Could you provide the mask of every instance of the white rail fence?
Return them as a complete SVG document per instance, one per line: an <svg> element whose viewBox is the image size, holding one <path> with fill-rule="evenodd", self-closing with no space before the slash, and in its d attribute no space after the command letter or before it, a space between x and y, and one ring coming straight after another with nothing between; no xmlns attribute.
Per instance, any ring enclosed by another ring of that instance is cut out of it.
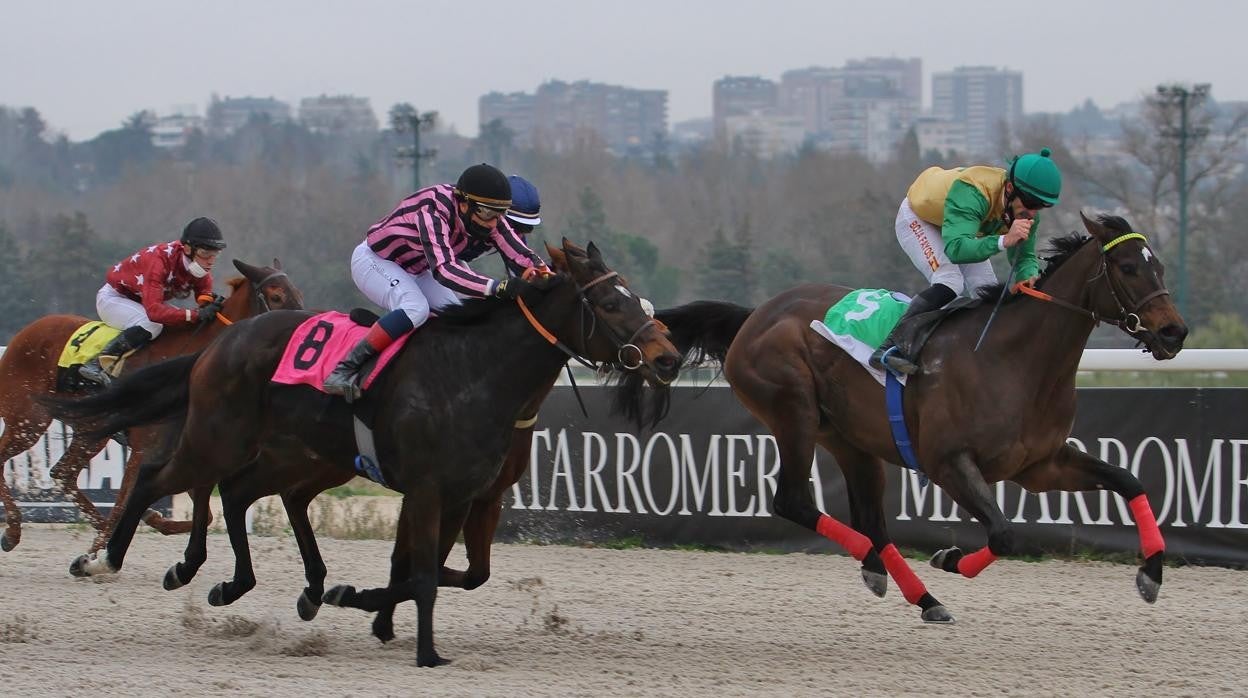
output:
<svg viewBox="0 0 1248 698"><path fill-rule="evenodd" d="M1080 364L1080 371L1124 371L1131 372L1162 371L1225 372L1248 371L1248 349L1191 349L1183 351L1174 360L1156 361L1150 355L1134 350L1093 349L1085 351ZM53 422L47 433L29 450L4 462L3 480L23 506L64 508L73 507L71 502L47 502L48 495L60 489L50 476L50 470L64 452L72 431L58 422ZM117 444L110 441L105 450L95 457L79 476L78 487L90 490L115 490L120 485L126 452ZM702 381L695 377L680 380L677 384L706 385L706 379L715 372L705 372ZM577 378L583 382L593 382L591 376ZM721 378L712 385L724 385ZM560 381L566 384L566 376Z"/></svg>

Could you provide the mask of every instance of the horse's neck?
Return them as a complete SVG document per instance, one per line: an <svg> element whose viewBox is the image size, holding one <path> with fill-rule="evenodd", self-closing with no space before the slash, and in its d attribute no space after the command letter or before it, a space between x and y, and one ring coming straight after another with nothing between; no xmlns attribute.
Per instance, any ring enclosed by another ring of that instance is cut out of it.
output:
<svg viewBox="0 0 1248 698"><path fill-rule="evenodd" d="M1024 366L1037 367L1043 366L1050 370L1039 372L1052 376L1054 370L1060 375L1069 373L1072 380L1095 323L1090 317L1052 302L1029 298L1019 298L1014 303L1017 307L1000 319L1013 328L1006 351L1018 355ZM1086 244L1063 263L1044 284L1045 293L1075 306L1089 310L1090 293L1088 288L1100 260L1097 245L1094 241Z"/></svg>
<svg viewBox="0 0 1248 698"><path fill-rule="evenodd" d="M254 315L256 306L252 301L252 284L248 281L241 284L232 290L222 307L221 311L230 321L243 319Z"/></svg>

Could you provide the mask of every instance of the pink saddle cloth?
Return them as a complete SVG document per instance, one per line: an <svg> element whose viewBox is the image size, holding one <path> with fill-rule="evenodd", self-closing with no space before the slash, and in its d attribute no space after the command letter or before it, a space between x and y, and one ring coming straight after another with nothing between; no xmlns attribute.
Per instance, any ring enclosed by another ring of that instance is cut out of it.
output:
<svg viewBox="0 0 1248 698"><path fill-rule="evenodd" d="M275 383L295 385L307 384L323 392L322 386L326 377L356 344L362 340L370 329L353 322L347 314L333 311L313 316L301 324L291 336L284 353L271 380ZM365 390L397 354L413 333L407 332L381 352L373 366L364 377L360 386Z"/></svg>

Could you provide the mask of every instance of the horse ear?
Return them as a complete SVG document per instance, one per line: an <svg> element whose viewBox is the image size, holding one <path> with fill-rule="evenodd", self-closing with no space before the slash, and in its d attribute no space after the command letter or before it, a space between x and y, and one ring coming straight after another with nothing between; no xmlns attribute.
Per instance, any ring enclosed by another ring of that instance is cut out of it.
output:
<svg viewBox="0 0 1248 698"><path fill-rule="evenodd" d="M587 250L590 260L605 265L600 251L592 241L588 243Z"/></svg>
<svg viewBox="0 0 1248 698"><path fill-rule="evenodd" d="M237 270L249 279L253 280L260 278L259 271L256 267L236 259L232 259L233 263Z"/></svg>
<svg viewBox="0 0 1248 698"><path fill-rule="evenodd" d="M278 271L282 270L282 266L280 261L277 257L273 257L273 268Z"/></svg>
<svg viewBox="0 0 1248 698"><path fill-rule="evenodd" d="M581 259L587 258L585 250L565 237L562 241L564 251L569 257Z"/></svg>
<svg viewBox="0 0 1248 698"><path fill-rule="evenodd" d="M553 268L559 271L569 271L568 265L565 253L561 250L552 246L547 242L546 247L548 255L551 259Z"/></svg>
<svg viewBox="0 0 1248 698"><path fill-rule="evenodd" d="M1099 240L1104 240L1108 234L1105 228L1098 222L1087 217L1081 209L1080 216L1088 232L1095 238Z"/></svg>

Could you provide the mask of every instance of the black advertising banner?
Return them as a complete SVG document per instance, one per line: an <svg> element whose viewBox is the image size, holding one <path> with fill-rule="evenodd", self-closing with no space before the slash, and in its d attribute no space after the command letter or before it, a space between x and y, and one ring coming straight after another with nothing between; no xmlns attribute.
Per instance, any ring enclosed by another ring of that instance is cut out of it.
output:
<svg viewBox="0 0 1248 698"><path fill-rule="evenodd" d="M499 540L592 541L637 538L648 544L713 546L737 550L761 549L835 551L834 544L770 513L779 462L775 441L725 387L675 387L671 412L656 430L637 433L628 423L608 416L608 388L581 387L591 418L583 417L570 387L556 387L543 407L534 435L531 468L506 498ZM1128 468L1142 479L1167 544L1171 559L1241 565L1248 560L1248 389L1105 389L1081 389L1071 444L1114 465ZM996 485L997 501L1014 528L1020 552L1139 551L1138 536L1126 501L1109 492L1031 494L1010 483ZM890 534L899 546L931 551L953 544L973 550L986 544L984 529L932 484L922 488L915 473L890 467L884 505ZM818 508L846 522L850 521L844 482L832 456L819 448L810 474Z"/></svg>

